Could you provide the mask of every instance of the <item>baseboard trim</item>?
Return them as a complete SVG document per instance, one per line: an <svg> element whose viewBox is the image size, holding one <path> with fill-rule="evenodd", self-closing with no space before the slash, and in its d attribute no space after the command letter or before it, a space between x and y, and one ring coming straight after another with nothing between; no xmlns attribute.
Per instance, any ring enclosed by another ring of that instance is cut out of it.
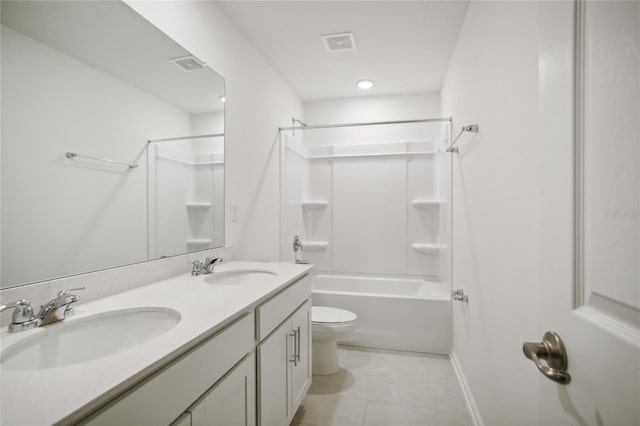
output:
<svg viewBox="0 0 640 426"><path fill-rule="evenodd" d="M454 351L450 351L450 358L455 372L459 382L462 388L463 392L467 405L469 411L475 426L485 426L481 418L479 410L471 392L470 388L458 359Z"/></svg>

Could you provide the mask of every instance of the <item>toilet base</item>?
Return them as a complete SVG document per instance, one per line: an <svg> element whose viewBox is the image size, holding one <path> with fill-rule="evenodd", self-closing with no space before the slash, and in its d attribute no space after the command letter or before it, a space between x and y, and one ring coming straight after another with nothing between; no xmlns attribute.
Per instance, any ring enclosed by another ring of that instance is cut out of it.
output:
<svg viewBox="0 0 640 426"><path fill-rule="evenodd" d="M339 369L337 347L337 340L328 340L320 341L314 340L312 343L312 369L313 375L330 375L336 373Z"/></svg>

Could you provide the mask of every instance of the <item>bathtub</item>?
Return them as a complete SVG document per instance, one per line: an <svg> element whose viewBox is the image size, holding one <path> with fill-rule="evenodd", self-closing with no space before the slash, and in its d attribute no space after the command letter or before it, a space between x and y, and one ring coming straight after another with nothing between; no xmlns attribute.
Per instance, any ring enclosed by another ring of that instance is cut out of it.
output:
<svg viewBox="0 0 640 426"><path fill-rule="evenodd" d="M345 309L356 313L358 317L356 332L339 343L366 347L446 354L450 351L452 328L450 293L443 284L415 278L387 278L320 273L315 273L312 277L312 304L318 306L329 306Z"/></svg>

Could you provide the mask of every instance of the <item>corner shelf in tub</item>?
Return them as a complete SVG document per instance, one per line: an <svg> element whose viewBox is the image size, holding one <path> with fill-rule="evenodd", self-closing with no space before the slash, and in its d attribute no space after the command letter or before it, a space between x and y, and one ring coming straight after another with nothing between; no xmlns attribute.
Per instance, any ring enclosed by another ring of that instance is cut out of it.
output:
<svg viewBox="0 0 640 426"><path fill-rule="evenodd" d="M213 240L206 238L200 238L198 239L190 239L186 240L186 245L194 247L198 247L211 244Z"/></svg>
<svg viewBox="0 0 640 426"><path fill-rule="evenodd" d="M446 249L446 246L441 244L425 243L412 243L411 245L412 249L421 253L428 254L439 254L442 250Z"/></svg>
<svg viewBox="0 0 640 426"><path fill-rule="evenodd" d="M302 206L303 209L308 210L314 210L323 209L327 207L328 205L328 201L324 200L311 200L307 201L303 201L301 202Z"/></svg>
<svg viewBox="0 0 640 426"><path fill-rule="evenodd" d="M308 251L308 252L325 250L328 246L328 242L326 241L302 241L303 251Z"/></svg>
<svg viewBox="0 0 640 426"><path fill-rule="evenodd" d="M416 199L411 201L411 203L414 207L422 209L430 208L434 207L438 207L441 205L446 203L446 201L445 200L435 199Z"/></svg>
<svg viewBox="0 0 640 426"><path fill-rule="evenodd" d="M202 210L211 208L212 204L213 203L207 202L188 202L185 204L188 210Z"/></svg>

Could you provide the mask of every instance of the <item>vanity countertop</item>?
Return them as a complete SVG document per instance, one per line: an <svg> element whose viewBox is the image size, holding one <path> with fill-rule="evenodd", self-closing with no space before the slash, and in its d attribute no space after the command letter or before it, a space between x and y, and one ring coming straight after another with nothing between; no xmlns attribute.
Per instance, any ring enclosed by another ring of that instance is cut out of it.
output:
<svg viewBox="0 0 640 426"><path fill-rule="evenodd" d="M275 276L264 281L230 285L211 285L204 280L208 275L194 276L185 274L98 300L75 306L75 316L57 323L18 333L8 333L5 327L0 337L3 350L23 339L92 315L130 308L163 307L177 310L181 316L180 322L166 333L135 347L95 360L66 366L36 370L1 370L0 423L8 425L38 425L75 422L205 340L273 295L309 271L312 266L280 262L270 263L233 261L216 266L217 272L239 269L261 269L276 272Z"/></svg>

